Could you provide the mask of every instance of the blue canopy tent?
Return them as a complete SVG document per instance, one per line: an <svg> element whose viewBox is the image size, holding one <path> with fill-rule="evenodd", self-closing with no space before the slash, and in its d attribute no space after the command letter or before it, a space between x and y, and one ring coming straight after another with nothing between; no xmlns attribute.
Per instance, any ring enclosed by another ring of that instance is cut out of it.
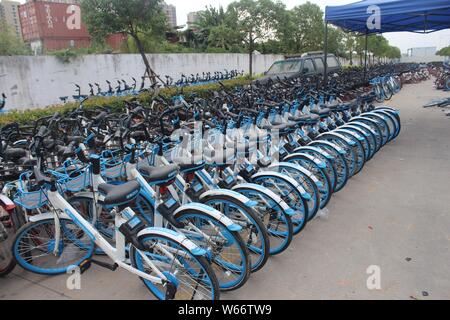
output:
<svg viewBox="0 0 450 320"><path fill-rule="evenodd" d="M366 38L366 47L365 70L367 70L367 35L372 34L391 32L397 32L404 31L422 33L429 33L450 28L450 0L365 0L350 4L339 6L327 6L325 16L325 57L327 57L328 45L328 24L330 23L345 30L365 34ZM325 63L325 81L327 76L327 63Z"/></svg>

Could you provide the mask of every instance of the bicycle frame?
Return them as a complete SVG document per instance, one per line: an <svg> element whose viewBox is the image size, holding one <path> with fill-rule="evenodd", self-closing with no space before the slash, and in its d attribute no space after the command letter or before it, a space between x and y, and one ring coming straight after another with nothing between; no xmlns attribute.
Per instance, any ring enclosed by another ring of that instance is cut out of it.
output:
<svg viewBox="0 0 450 320"><path fill-rule="evenodd" d="M162 202L160 195L160 188L157 186L155 191L137 169L137 164L126 163L126 171L129 180L134 180L138 181L141 187L141 195L145 197L152 204L154 211L154 226L162 228L166 226L166 222L164 221L163 217L158 211L158 207ZM220 212L214 209L198 203L191 203L189 204L184 204L174 212L173 216L175 216L184 209L196 209L215 220L219 221L225 225L230 231L237 231L237 226L233 221ZM197 228L194 229L201 234L206 239L210 240L212 238ZM174 226L171 227L182 235L182 230L180 230ZM175 195L171 193L172 196L176 199Z"/></svg>
<svg viewBox="0 0 450 320"><path fill-rule="evenodd" d="M48 191L47 196L49 201L55 212L38 215L30 218L30 222L37 222L48 219L53 217L55 221L55 242L59 243L61 237L60 226L60 219L67 219L71 220L86 233L89 238L118 266L138 276L155 284L163 284L169 280L146 255L146 254L137 248L136 249L139 254L145 262L159 277L152 276L137 269L131 266L126 258L127 245L125 237L119 230L121 225L130 221L135 217L134 211L128 207L120 212L115 208L111 211L115 216L115 239L116 243L115 247L106 240L97 229L96 229L77 212L58 191ZM147 228L138 233L138 237L148 234L165 236L178 243L183 243L193 255L202 255L205 253L184 236L180 234L159 228ZM164 247L160 244L156 246L169 257L174 261L174 255L170 254L171 249ZM58 246L56 246L53 253L57 254ZM103 179L97 178L97 183ZM177 255L182 255L178 250Z"/></svg>

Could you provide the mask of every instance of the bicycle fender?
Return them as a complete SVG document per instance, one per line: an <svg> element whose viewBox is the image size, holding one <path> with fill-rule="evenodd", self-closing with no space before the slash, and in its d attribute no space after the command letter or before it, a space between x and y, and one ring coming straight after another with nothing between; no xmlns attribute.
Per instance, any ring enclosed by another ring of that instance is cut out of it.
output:
<svg viewBox="0 0 450 320"><path fill-rule="evenodd" d="M206 251L195 244L185 236L179 233L169 229L161 228L155 228L147 228L143 230L138 233L138 238L145 236L163 236L168 238L185 246L193 255L198 256L202 256L206 255Z"/></svg>
<svg viewBox="0 0 450 320"><path fill-rule="evenodd" d="M13 201L6 196L7 195L0 194L0 203L1 203L6 207L11 209L8 210L10 210L16 207L16 206Z"/></svg>
<svg viewBox="0 0 450 320"><path fill-rule="evenodd" d="M256 205L256 204L245 196L237 192L231 190L223 189L214 189L216 190L211 190L206 192L200 196L200 200L202 200L208 197L213 196L221 196L221 195L230 197L250 208Z"/></svg>
<svg viewBox="0 0 450 320"><path fill-rule="evenodd" d="M329 160L334 160L334 157L330 155L330 154L319 148L311 146L303 146L294 150L294 153L300 153L304 150L305 151L314 151L321 154L321 155Z"/></svg>
<svg viewBox="0 0 450 320"><path fill-rule="evenodd" d="M284 200L272 191L271 190L260 185L247 183L243 183L233 187L233 190L238 191L242 189L247 189L256 191L262 193L275 202L279 205L286 214L290 215L294 215L295 212L293 210Z"/></svg>
<svg viewBox="0 0 450 320"><path fill-rule="evenodd" d="M280 179L284 180L288 182L298 190L301 195L305 194L307 193L305 189L295 180L292 178L280 173L271 171L267 171L259 173L258 173L253 176L252 179L254 179L265 176L269 175L274 176Z"/></svg>
<svg viewBox="0 0 450 320"><path fill-rule="evenodd" d="M313 173L299 165L294 163L284 162L276 164L270 166L269 168L284 167L288 167L301 172L313 180L314 183L319 187L323 187L322 183L321 183ZM301 195L308 200L310 200L310 195ZM288 159L289 157L285 158Z"/></svg>
<svg viewBox="0 0 450 320"><path fill-rule="evenodd" d="M29 217L29 221L34 223L50 219L54 219L55 215L53 212L48 212L50 213L44 213ZM59 215L59 219L73 220L65 213L61 212L60 212Z"/></svg>
<svg viewBox="0 0 450 320"><path fill-rule="evenodd" d="M288 161L288 160L297 157L295 156L300 156L308 159L311 161L312 161L321 169L327 168L326 167L326 163L323 162L319 160L308 154L307 154L299 152L298 153L294 153L286 157L285 160Z"/></svg>
<svg viewBox="0 0 450 320"><path fill-rule="evenodd" d="M311 143L311 145L315 145L315 143L319 142L332 148L336 150L339 154L344 155L346 154L345 150L344 150L339 146L326 140L316 140Z"/></svg>
<svg viewBox="0 0 450 320"><path fill-rule="evenodd" d="M356 143L352 141L346 137L334 131L332 132L326 133L318 137L318 139L328 136L332 136L337 137L343 140L348 144L353 147L355 144Z"/></svg>
<svg viewBox="0 0 450 320"><path fill-rule="evenodd" d="M234 223L234 222L219 211L209 206L203 204L197 203L189 203L191 204L184 205L179 208L175 211L173 215L176 219L183 211L190 210L195 210L200 211L206 215L214 219L219 221L226 226L227 229L231 231L240 231L243 229L238 225Z"/></svg>

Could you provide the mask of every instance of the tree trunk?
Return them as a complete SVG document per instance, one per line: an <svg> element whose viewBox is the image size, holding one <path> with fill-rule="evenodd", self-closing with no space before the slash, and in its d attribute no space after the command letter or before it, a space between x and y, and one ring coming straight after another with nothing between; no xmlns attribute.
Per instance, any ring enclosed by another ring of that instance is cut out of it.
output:
<svg viewBox="0 0 450 320"><path fill-rule="evenodd" d="M350 51L350 65L353 66L353 51Z"/></svg>
<svg viewBox="0 0 450 320"><path fill-rule="evenodd" d="M156 74L152 69L145 53L145 50L137 34L132 33L131 35L133 38L140 53L146 68L146 73L149 77L150 80L152 84L155 84L157 75Z"/></svg>

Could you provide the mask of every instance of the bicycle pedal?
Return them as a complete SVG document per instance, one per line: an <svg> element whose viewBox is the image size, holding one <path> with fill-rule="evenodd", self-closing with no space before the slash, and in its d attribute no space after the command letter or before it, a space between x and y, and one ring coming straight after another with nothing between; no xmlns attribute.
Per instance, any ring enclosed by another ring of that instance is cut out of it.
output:
<svg viewBox="0 0 450 320"><path fill-rule="evenodd" d="M95 264L103 268L107 269L111 271L116 271L118 267L118 265L117 263L111 264L104 262L92 259L90 261Z"/></svg>
<svg viewBox="0 0 450 320"><path fill-rule="evenodd" d="M91 260L85 260L79 265L80 273L80 274L84 274L84 272L86 272L91 266Z"/></svg>
<svg viewBox="0 0 450 320"><path fill-rule="evenodd" d="M174 284L170 282L169 281L166 285L167 289L166 290L166 294L165 296L166 300L174 300L177 292L177 286Z"/></svg>

